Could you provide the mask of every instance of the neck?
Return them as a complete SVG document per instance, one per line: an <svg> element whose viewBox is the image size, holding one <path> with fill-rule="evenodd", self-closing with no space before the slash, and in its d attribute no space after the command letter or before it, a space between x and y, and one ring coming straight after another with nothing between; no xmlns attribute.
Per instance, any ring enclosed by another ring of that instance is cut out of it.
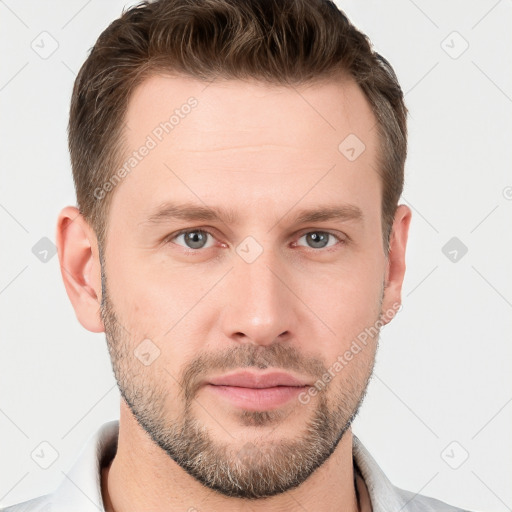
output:
<svg viewBox="0 0 512 512"><path fill-rule="evenodd" d="M352 456L352 435L349 428L329 459L299 486L285 493L259 500L248 500L224 496L203 486L180 467L159 447L153 442L132 416L126 405L122 400L117 452L109 467L103 469L101 479L103 500L106 512L133 512L143 510L151 510L155 512L168 512L176 510L198 511L207 510L213 512L249 511L259 512L313 510L321 512L339 509L345 512L358 512L358 506L354 484L354 476Z"/></svg>

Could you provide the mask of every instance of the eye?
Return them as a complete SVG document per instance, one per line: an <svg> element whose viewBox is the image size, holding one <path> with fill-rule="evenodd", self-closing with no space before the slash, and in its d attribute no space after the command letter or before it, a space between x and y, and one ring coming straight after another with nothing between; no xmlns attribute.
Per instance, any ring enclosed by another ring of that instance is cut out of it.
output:
<svg viewBox="0 0 512 512"><path fill-rule="evenodd" d="M167 242L173 242L181 238L185 243L184 247L190 249L196 250L211 247L206 245L209 237L213 238L209 232L203 230L195 229L194 230L182 231L171 237L167 239Z"/></svg>
<svg viewBox="0 0 512 512"><path fill-rule="evenodd" d="M322 249L327 247L331 247L336 244L334 243L329 244L329 237L334 240L342 243L345 241L340 238L332 233L324 231L312 231L302 235L299 239L299 241L304 238L309 247L316 249ZM298 243L297 243L297 245L303 245Z"/></svg>
<svg viewBox="0 0 512 512"><path fill-rule="evenodd" d="M196 251L209 248L213 246L213 235L208 231L200 229L190 229L181 231L168 237L164 243L174 243L192 251ZM339 236L326 231L310 231L302 235L294 245L305 246L314 249L323 249L332 247L338 242L342 244L346 241ZM299 242L305 238L306 245ZM212 239L209 242L208 238Z"/></svg>

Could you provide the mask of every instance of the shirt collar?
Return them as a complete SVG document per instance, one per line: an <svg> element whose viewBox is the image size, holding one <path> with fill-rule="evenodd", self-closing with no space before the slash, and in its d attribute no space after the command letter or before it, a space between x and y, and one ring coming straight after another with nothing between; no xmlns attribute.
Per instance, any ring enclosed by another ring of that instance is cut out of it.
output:
<svg viewBox="0 0 512 512"><path fill-rule="evenodd" d="M115 420L103 424L91 437L81 451L75 463L65 476L61 484L51 496L52 512L69 512L69 507L72 502L74 512L104 512L103 501L101 491L101 471L103 467L109 464L116 452L119 427L119 421ZM407 504L404 498L392 484L356 435L352 434L353 442L353 457L354 465L364 481L371 503L371 512L387 512L391 510L404 510Z"/></svg>

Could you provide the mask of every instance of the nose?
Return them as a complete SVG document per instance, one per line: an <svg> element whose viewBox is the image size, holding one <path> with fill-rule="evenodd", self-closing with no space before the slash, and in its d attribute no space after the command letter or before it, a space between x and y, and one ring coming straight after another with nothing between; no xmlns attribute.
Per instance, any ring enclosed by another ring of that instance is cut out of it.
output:
<svg viewBox="0 0 512 512"><path fill-rule="evenodd" d="M265 346L278 341L285 341L294 335L294 330L298 323L298 306L299 300L292 290L290 273L270 250L265 250L253 263L248 263L235 254L234 261L234 267L229 276L225 287L224 306L221 313L223 331L227 337L240 343L249 343Z"/></svg>

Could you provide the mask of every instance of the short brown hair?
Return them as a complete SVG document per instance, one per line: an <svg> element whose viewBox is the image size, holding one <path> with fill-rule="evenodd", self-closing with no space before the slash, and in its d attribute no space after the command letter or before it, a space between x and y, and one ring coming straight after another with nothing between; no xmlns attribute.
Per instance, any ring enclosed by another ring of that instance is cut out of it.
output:
<svg viewBox="0 0 512 512"><path fill-rule="evenodd" d="M68 130L70 154L78 208L95 231L101 246L105 241L109 206L112 194L98 199L95 191L111 178L122 160L124 118L131 95L136 87L152 74L169 72L207 81L220 77L230 79L253 79L284 85L298 85L319 80L335 79L344 73L353 77L367 97L376 117L380 148L377 170L382 180L382 223L383 243L387 253L394 215L403 187L407 143L406 110L401 89L391 65L372 49L369 39L356 29L331 0L158 0L142 2L127 10L101 34L77 76L72 95Z"/></svg>

